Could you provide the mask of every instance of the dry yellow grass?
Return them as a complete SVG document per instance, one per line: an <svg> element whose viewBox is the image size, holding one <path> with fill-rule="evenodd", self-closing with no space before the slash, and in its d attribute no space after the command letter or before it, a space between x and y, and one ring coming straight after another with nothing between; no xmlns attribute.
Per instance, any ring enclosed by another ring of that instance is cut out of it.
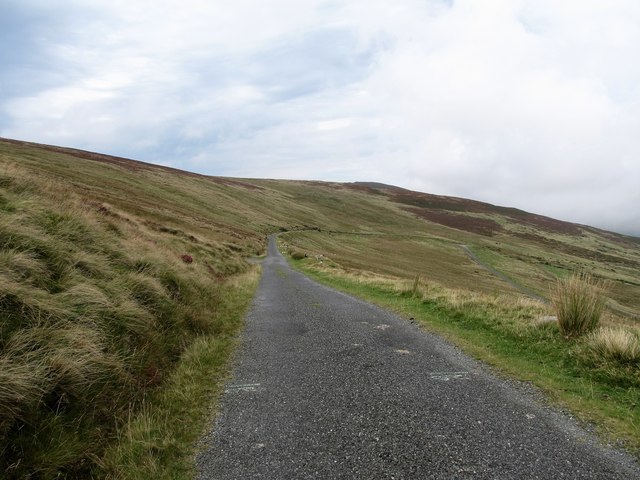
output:
<svg viewBox="0 0 640 480"><path fill-rule="evenodd" d="M537 300L521 295L514 295L507 293L499 293L491 294L460 288L451 288L422 276L416 276L412 279L400 278L368 271L346 270L334 264L325 265L331 261L326 261L323 265L314 262L308 264L312 269L359 284L378 287L411 297L426 302L438 302L453 310L469 312L477 311L484 315L506 319L515 324L519 322L521 326L528 326L537 324L538 319L549 314L549 307Z"/></svg>
<svg viewBox="0 0 640 480"><path fill-rule="evenodd" d="M201 335L216 335L222 338L236 331L241 313L239 301L230 302L234 291L243 289L226 279L251 267L244 260L245 248L228 249L216 234L191 233L185 223L179 228L150 221L147 216L88 199L62 179L36 174L10 163L0 170L0 314L0 437L0 477L21 478L37 472L43 477L100 475L100 458L106 448L118 439L118 432L137 414L136 405L166 381L183 353Z"/></svg>
<svg viewBox="0 0 640 480"><path fill-rule="evenodd" d="M637 329L634 331L627 328L610 327L603 327L591 333L587 339L587 344L596 362L601 362L612 361L627 364L640 364L640 340Z"/></svg>

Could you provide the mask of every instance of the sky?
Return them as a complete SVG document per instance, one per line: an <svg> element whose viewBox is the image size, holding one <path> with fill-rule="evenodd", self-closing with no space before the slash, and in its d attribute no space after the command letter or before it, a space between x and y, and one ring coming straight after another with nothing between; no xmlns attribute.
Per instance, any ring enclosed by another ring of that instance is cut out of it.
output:
<svg viewBox="0 0 640 480"><path fill-rule="evenodd" d="M0 136L91 150L207 174L240 177L382 182L429 193L469 198L640 236L640 3L636 0L353 0L0 0Z"/></svg>

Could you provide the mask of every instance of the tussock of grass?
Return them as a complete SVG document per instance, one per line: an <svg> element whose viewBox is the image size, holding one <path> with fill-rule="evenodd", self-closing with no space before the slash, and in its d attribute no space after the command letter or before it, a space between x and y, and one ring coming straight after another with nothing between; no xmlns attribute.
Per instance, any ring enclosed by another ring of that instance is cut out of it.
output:
<svg viewBox="0 0 640 480"><path fill-rule="evenodd" d="M598 326L606 301L604 284L588 274L575 274L567 278L559 278L552 293L552 302L556 310L559 324L561 331L565 337L577 337L593 330Z"/></svg>
<svg viewBox="0 0 640 480"><path fill-rule="evenodd" d="M640 365L640 339L637 333L621 327L603 327L591 333L587 339L587 344L591 353L594 357L594 362L601 364L610 361L631 365Z"/></svg>

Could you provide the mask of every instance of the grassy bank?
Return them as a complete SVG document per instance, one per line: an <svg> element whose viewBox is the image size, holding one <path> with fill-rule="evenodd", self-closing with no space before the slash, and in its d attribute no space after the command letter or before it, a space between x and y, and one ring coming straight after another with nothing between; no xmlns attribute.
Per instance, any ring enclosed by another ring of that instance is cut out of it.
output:
<svg viewBox="0 0 640 480"><path fill-rule="evenodd" d="M337 267L320 266L314 259L291 260L295 266L319 281L392 310L407 318L414 318L426 329L437 333L448 339L473 356L495 367L504 374L536 385L542 389L553 403L561 405L583 420L594 424L601 435L609 441L620 441L637 454L640 448L640 366L637 358L619 358L602 355L590 336L567 341L561 334L556 323L544 319L550 312L548 306L527 298L511 295L485 294L464 290L447 288L424 279L406 280L370 274L347 272ZM638 337L638 331L631 331L632 336Z"/></svg>
<svg viewBox="0 0 640 480"><path fill-rule="evenodd" d="M135 213L83 196L69 183L29 171L16 164L5 164L0 173L0 462L1 478L51 478L126 477L135 465L171 465L169 458L183 458L206 422L203 413L217 387L215 382L229 356L231 339L237 330L255 284L255 271L242 257L257 250L251 243L249 253L242 246L230 247L202 229L191 231L183 218L179 236L170 224L157 225L139 210Z"/></svg>

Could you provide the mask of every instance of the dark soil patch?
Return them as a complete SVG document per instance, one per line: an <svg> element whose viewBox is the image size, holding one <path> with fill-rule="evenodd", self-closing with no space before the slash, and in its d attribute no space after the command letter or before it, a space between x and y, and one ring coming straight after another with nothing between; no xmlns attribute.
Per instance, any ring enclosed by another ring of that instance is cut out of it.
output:
<svg viewBox="0 0 640 480"><path fill-rule="evenodd" d="M565 243L539 235L530 233L514 233L515 236L529 240L536 243L551 247L554 250L585 259L601 262L636 267L640 267L640 262L612 255Z"/></svg>
<svg viewBox="0 0 640 480"><path fill-rule="evenodd" d="M494 220L483 218L474 217L466 215L455 214L445 211L420 208L405 208L404 210L408 211L416 215L429 221L434 222L449 227L486 236L492 236L497 233L503 231L502 226Z"/></svg>
<svg viewBox="0 0 640 480"><path fill-rule="evenodd" d="M461 198L441 196L408 191L404 191L395 193L389 196L390 200L397 203L428 209L435 209L451 211L475 213L489 213L491 210L483 205L490 205L470 200L466 200Z"/></svg>
<svg viewBox="0 0 640 480"><path fill-rule="evenodd" d="M369 186L355 183L347 183L343 185L344 188L355 191L373 195L382 195L382 192L376 189Z"/></svg>
<svg viewBox="0 0 640 480"><path fill-rule="evenodd" d="M536 227L550 232L571 235L583 235L582 226L540 215L533 214L514 208L503 207L477 201L455 197L434 195L398 189L389 194L389 199L394 202L421 208L459 212L502 215L517 223Z"/></svg>
<svg viewBox="0 0 640 480"><path fill-rule="evenodd" d="M594 233L600 236L605 238L610 241L632 248L637 248L640 244L640 237L629 236L603 230L598 229L593 227L586 227L585 225L584 229Z"/></svg>
<svg viewBox="0 0 640 480"><path fill-rule="evenodd" d="M581 225L554 219L553 218L522 212L526 214L517 216L508 215L506 216L517 223L536 227L552 233L556 233L568 235L581 236L583 235L583 230Z"/></svg>

